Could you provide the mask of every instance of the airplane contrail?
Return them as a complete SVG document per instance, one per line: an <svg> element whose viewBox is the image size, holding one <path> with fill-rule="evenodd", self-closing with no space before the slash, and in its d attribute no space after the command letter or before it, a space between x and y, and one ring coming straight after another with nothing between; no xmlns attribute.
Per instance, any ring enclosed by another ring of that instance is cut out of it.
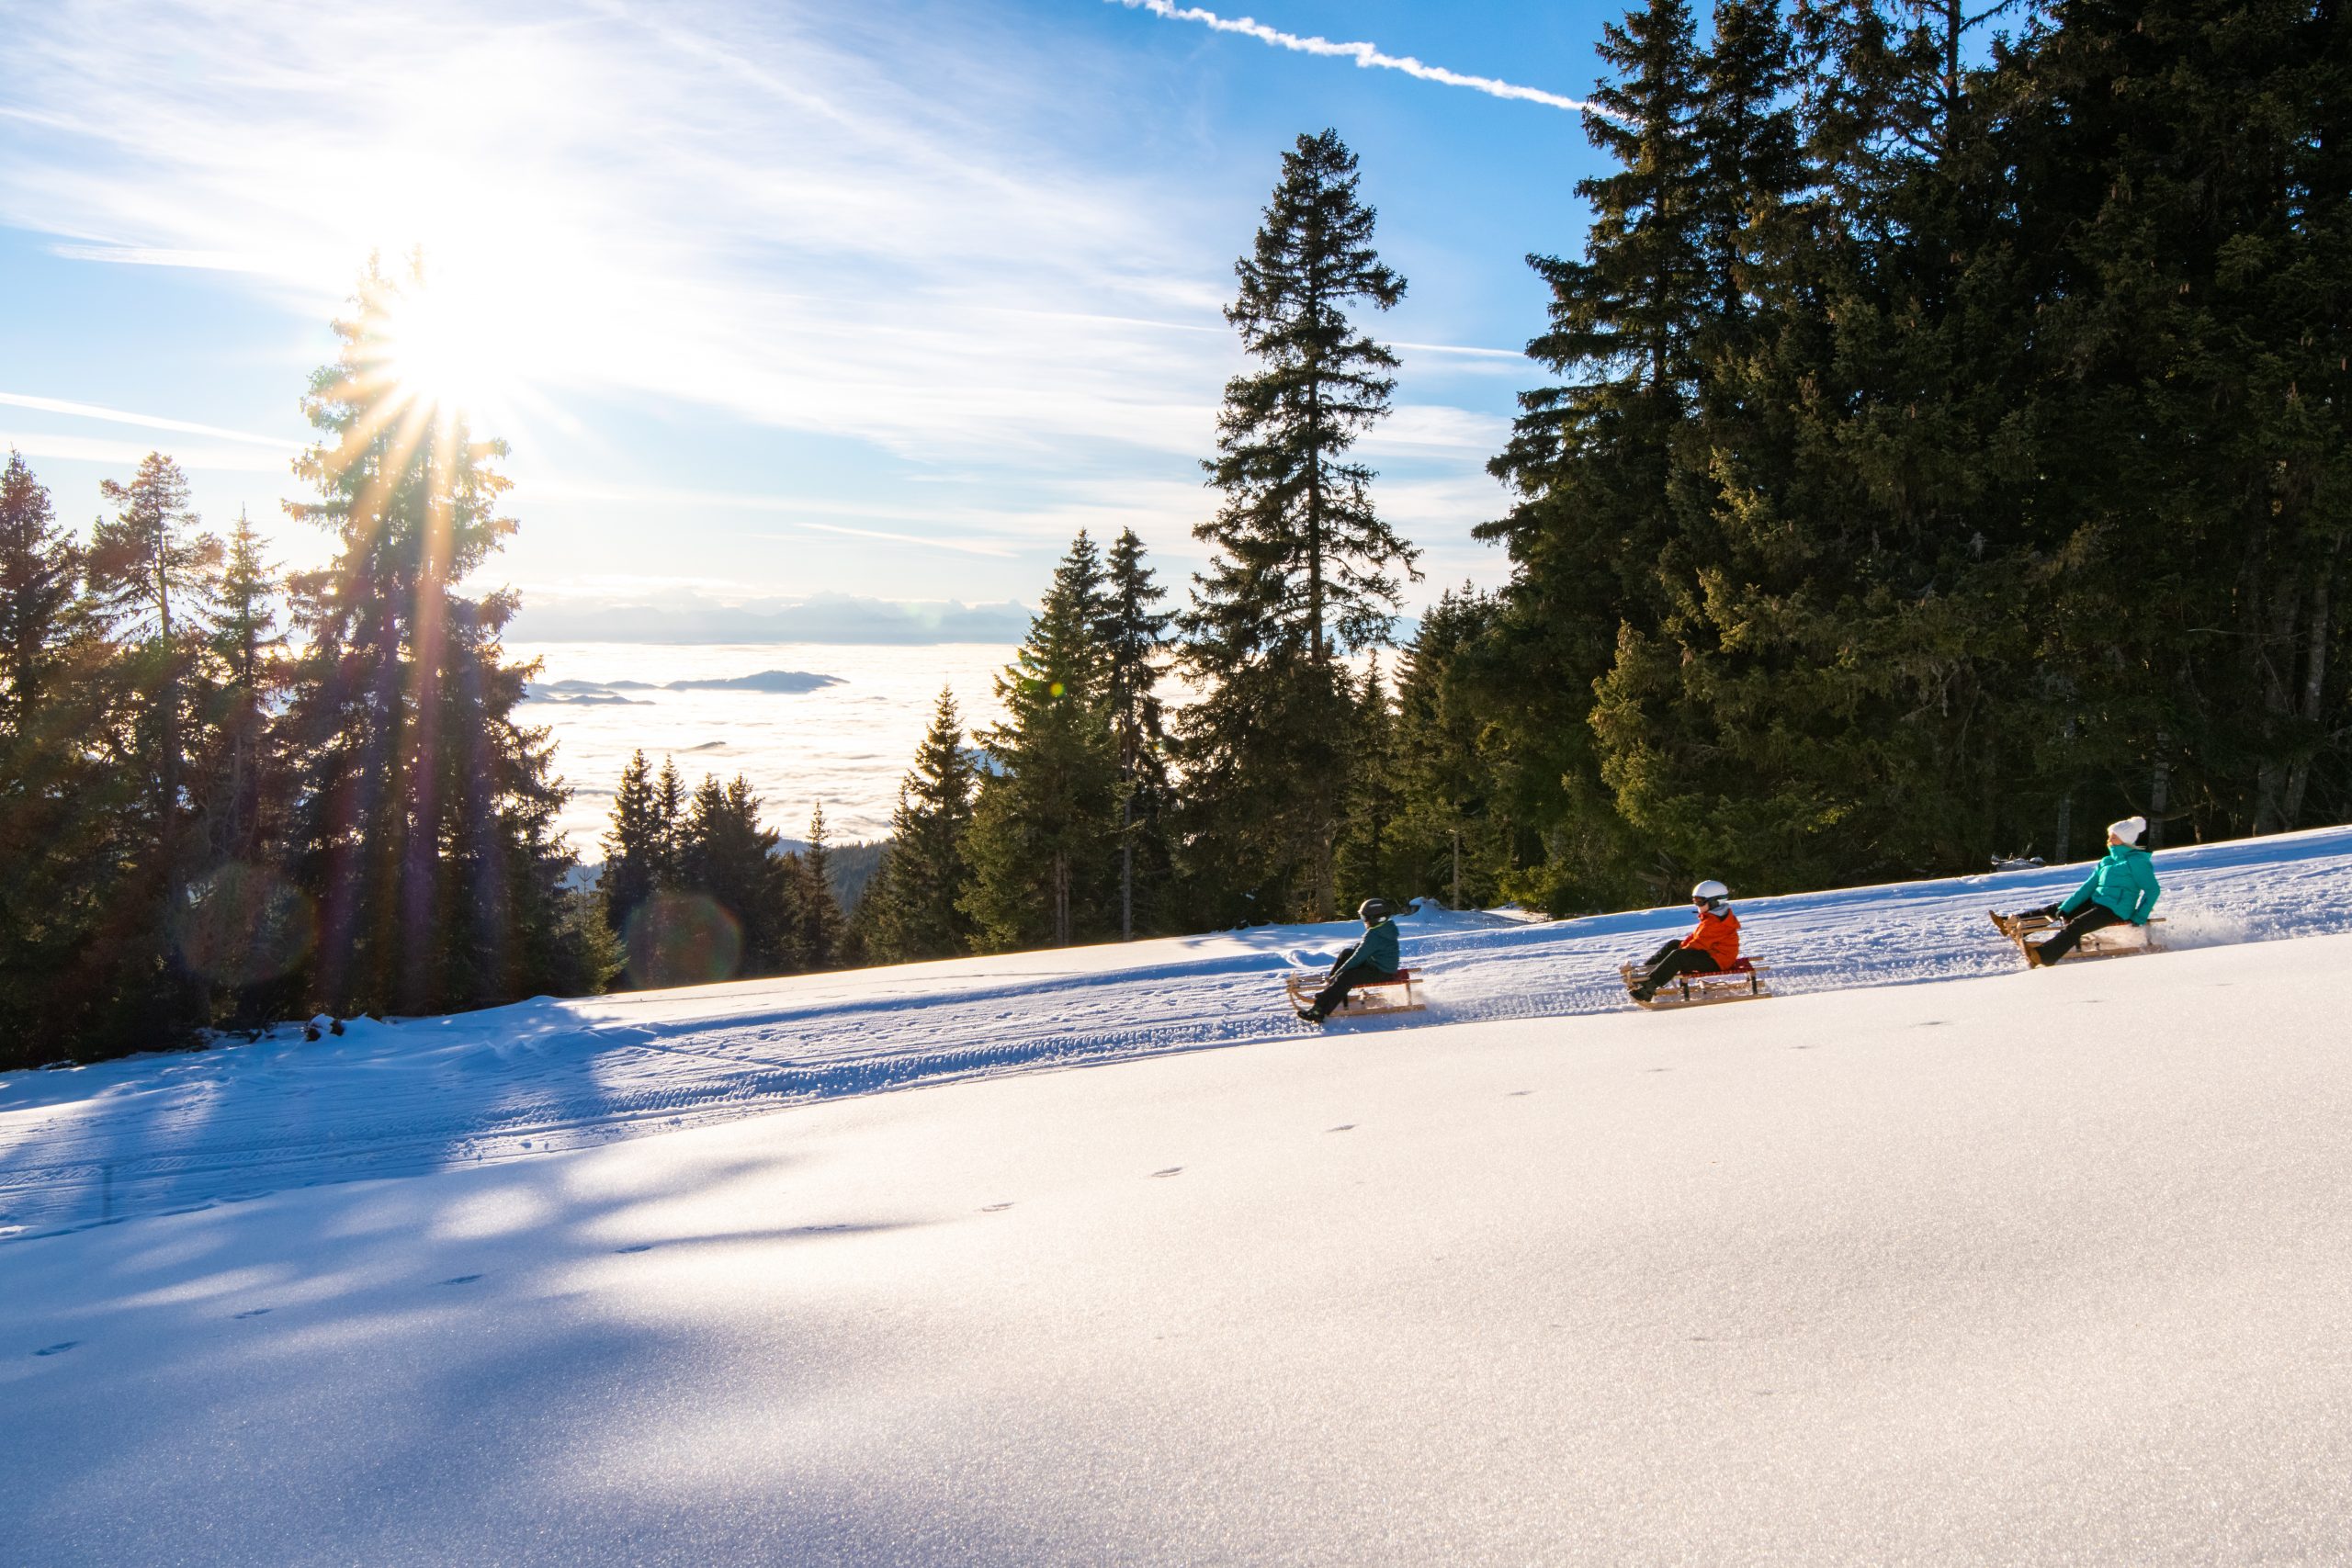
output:
<svg viewBox="0 0 2352 1568"><path fill-rule="evenodd" d="M1351 59L1359 68L1395 70L1415 77L1450 86L1466 87L1499 98L1527 101L1566 110L1616 117L1598 104L1493 78L1463 73L1430 64L1411 57L1388 54L1371 42L1332 40L1317 36L1302 36L1275 29L1249 17L1227 17L1201 7L1177 5L1170 0L1106 0L1132 9L1139 9L1164 19L1199 23L1214 30L1245 36L1278 48L1308 54Z"/></svg>

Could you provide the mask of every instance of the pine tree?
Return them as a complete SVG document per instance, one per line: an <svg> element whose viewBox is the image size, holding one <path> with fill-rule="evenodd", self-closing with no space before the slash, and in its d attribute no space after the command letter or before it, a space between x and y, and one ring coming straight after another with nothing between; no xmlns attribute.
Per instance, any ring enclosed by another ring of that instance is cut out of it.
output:
<svg viewBox="0 0 2352 1568"><path fill-rule="evenodd" d="M954 956L971 949L973 923L958 904L969 874L964 844L971 823L978 767L964 744L963 724L951 690L943 689L914 764L900 786L889 845L859 908L859 923L870 960L880 964Z"/></svg>
<svg viewBox="0 0 2352 1568"><path fill-rule="evenodd" d="M19 455L12 451L0 475L0 1069L30 1066L59 1056L91 1055L93 1019L105 1005L109 977L92 959L93 940L115 906L121 858L113 827L125 803L101 753L113 683L102 677L106 653L81 595L83 556L69 533L56 525L49 496Z"/></svg>
<svg viewBox="0 0 2352 1568"><path fill-rule="evenodd" d="M1358 694L1354 729L1356 761L1349 778L1343 823L1337 855L1340 908L1351 908L1371 897L1409 898L1423 890L1405 885L1413 874L1404 856L1403 795L1398 786L1398 746L1395 707L1376 659L1368 671Z"/></svg>
<svg viewBox="0 0 2352 1568"><path fill-rule="evenodd" d="M1510 513L1475 531L1508 546L1515 571L1493 635L1507 647L1499 662L1520 673L1500 715L1510 767L1535 792L1529 809L1549 823L1542 863L1521 879L1528 895L1553 908L1635 897L1638 851L1619 816L1589 723L1592 684L1616 663L1622 638L1648 637L1667 612L1680 563L1673 503L1676 443L1695 392L1710 284L1705 239L1710 221L1724 226L1721 205L1704 200L1698 122L1704 96L1703 65L1684 0L1652 0L1605 28L1599 53L1616 74L1597 87L1584 133L1617 167L1575 187L1594 212L1582 260L1532 255L1528 262L1551 288L1547 329L1526 350L1560 380L1523 393L1510 439L1489 469L1518 493Z"/></svg>
<svg viewBox="0 0 2352 1568"><path fill-rule="evenodd" d="M262 861L279 827L266 816L278 802L275 791L279 761L270 724L272 703L284 683L279 656L287 639L277 626L275 603L280 585L248 517L243 511L229 539L209 649L219 675L209 728L215 739L210 773L202 790L207 859L212 863Z"/></svg>
<svg viewBox="0 0 2352 1568"><path fill-rule="evenodd" d="M1186 662L1201 694L1181 726L1197 798L1195 864L1263 868L1251 896L1261 911L1328 913L1335 900L1333 850L1350 750L1352 694L1339 655L1383 641L1398 600L1398 572L1415 576L1416 552L1375 513L1368 491L1373 471L1345 454L1388 410L1396 355L1355 328L1347 311L1360 301L1385 310L1403 298L1405 280L1379 261L1372 243L1375 211L1359 199L1357 161L1332 130L1297 139L1250 252L1236 265L1240 289L1226 314L1262 368L1229 381L1219 423L1218 456L1204 465L1224 499L1216 516L1194 532L1216 551L1183 620Z"/></svg>
<svg viewBox="0 0 2352 1568"><path fill-rule="evenodd" d="M1498 602L1465 584L1458 591L1448 591L1425 613L1399 666L1396 699L1396 769L1402 828L1420 884L1442 886L1450 908L1487 900L1498 891L1497 879L1510 871L1510 847L1502 841L1497 807L1503 788L1486 750L1488 741L1487 700L1474 677L1477 646L1490 637L1500 610Z"/></svg>
<svg viewBox="0 0 2352 1568"><path fill-rule="evenodd" d="M616 790L610 829L601 842L605 860L599 881L600 901L607 927L616 934L625 934L630 916L658 889L675 879L679 822L674 765L665 757L666 795L657 792L646 753L639 748L626 764Z"/></svg>
<svg viewBox="0 0 2352 1568"><path fill-rule="evenodd" d="M130 724L113 738L113 761L137 790L138 807L116 819L129 880L112 895L107 925L95 938L85 962L110 973L114 1017L104 1028L127 1037L177 1038L207 1021L202 981L189 971L176 931L201 846L191 840L191 775L209 739L201 728L208 707L207 634L220 583L223 550L218 537L200 532L183 473L167 456L151 452L129 484L102 480L101 492L117 511L95 525L86 569L93 606L118 649L113 676L129 696Z"/></svg>
<svg viewBox="0 0 2352 1568"><path fill-rule="evenodd" d="M820 802L811 811L806 851L796 859L806 874L796 896L802 966L811 969L828 969L842 962L847 926L834 888L830 834Z"/></svg>
<svg viewBox="0 0 2352 1568"><path fill-rule="evenodd" d="M741 774L723 787L715 777L707 777L691 795L679 843L677 879L683 891L709 900L732 921L739 935L739 958L731 972L751 976L777 975L799 968L792 879L777 850L780 837L759 821L760 800ZM715 970L700 978L728 978Z"/></svg>
<svg viewBox="0 0 2352 1568"><path fill-rule="evenodd" d="M286 728L300 773L291 864L320 912L315 997L333 1010L437 1011L526 997L580 969L563 879L571 861L553 828L565 792L550 776L547 731L522 728L513 716L533 667L505 663L498 637L517 604L511 592L469 598L458 590L517 528L498 508L510 482L494 468L505 444L476 439L462 411L419 401L398 374L399 322L426 287L420 260L397 280L371 263L346 318L335 323L339 355L313 376L304 409L321 439L296 464L322 499L288 510L328 531L338 549L332 566L295 580L297 616L309 642L296 667Z"/></svg>
<svg viewBox="0 0 2352 1568"><path fill-rule="evenodd" d="M1012 666L995 682L1007 718L980 737L992 764L982 777L966 852L973 875L961 901L983 949L1001 951L1034 944L1067 945L1104 927L1117 840L1118 759L1108 686L1111 660L1100 637L1104 614L1102 562L1090 538L1082 531L1061 563Z"/></svg>
<svg viewBox="0 0 2352 1568"><path fill-rule="evenodd" d="M1120 938L1131 941L1136 929L1138 861L1142 863L1147 916L1153 902L1151 893L1166 877L1169 857L1160 825L1168 793L1165 722L1156 686L1162 677L1171 616L1156 608L1167 596L1145 563L1143 543L1131 528L1116 539L1106 568L1102 613L1095 633L1106 659L1105 687L1120 780Z"/></svg>
<svg viewBox="0 0 2352 1568"><path fill-rule="evenodd" d="M12 449L5 468L0 468L0 736L12 747L37 739L36 716L70 671L86 620L75 612L84 559L68 534L55 524L51 498L19 454Z"/></svg>
<svg viewBox="0 0 2352 1568"><path fill-rule="evenodd" d="M227 548L208 647L204 752L198 759L192 805L196 817L194 879L177 919L180 947L190 964L222 993L217 1011L235 1024L257 1024L294 1005L282 981L306 953L315 934L308 908L275 862L287 828L287 766L273 715L287 678L275 604L282 589L247 515L241 512Z"/></svg>
<svg viewBox="0 0 2352 1568"><path fill-rule="evenodd" d="M143 708L135 754L150 794L156 884L165 907L176 905L184 874L182 828L187 812L186 784L198 739L192 732L192 685L202 679L198 666L220 589L223 550L218 537L198 531L199 520L189 506L187 480L175 462L161 453L150 453L130 484L102 480L101 492L118 510L94 527L88 567L93 599L118 639L129 643L134 663L133 677Z"/></svg>

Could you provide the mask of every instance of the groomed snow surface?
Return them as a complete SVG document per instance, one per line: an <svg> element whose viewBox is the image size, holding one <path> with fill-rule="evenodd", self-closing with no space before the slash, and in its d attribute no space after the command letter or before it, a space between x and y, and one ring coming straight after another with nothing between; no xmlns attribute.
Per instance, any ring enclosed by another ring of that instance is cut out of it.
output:
<svg viewBox="0 0 2352 1568"><path fill-rule="evenodd" d="M1435 975L1430 1012L1308 1032L1280 1010L1284 953L1336 943L1340 929L1293 930L526 1007L0 1079L0 1561L11 1563L2343 1563L2352 1552L2352 1039L2337 978L2352 962L2352 830L2162 854L2171 953L2025 973L1983 910L2048 900L2081 868L1742 903L1747 937L1786 993L1776 1001L1645 1015L1613 994L1613 964L1685 920L1680 911L1551 923L1430 914L1408 926L1408 960Z"/></svg>

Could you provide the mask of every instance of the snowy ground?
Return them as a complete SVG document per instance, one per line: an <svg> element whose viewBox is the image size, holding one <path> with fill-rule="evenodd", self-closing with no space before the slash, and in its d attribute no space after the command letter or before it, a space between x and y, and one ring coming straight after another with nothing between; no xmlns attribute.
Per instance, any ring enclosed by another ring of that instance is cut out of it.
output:
<svg viewBox="0 0 2352 1568"><path fill-rule="evenodd" d="M2335 987L2352 936L2336 935L1701 1010L1382 1028L852 1097L658 1137L403 1179L345 1182L0 1246L0 1556L10 1563L1711 1564L2342 1562L2352 1506L2352 1087ZM1574 997L1559 931L1499 930L1449 938L1460 987L1498 942ZM1924 906L1907 890L1847 904L1848 934ZM1759 929L1829 931L1834 902L1790 903ZM2323 862L2304 856L2239 873L2277 889ZM927 982L971 1014L976 970ZM1100 965L1090 996L1140 1007Z"/></svg>
<svg viewBox="0 0 2352 1568"><path fill-rule="evenodd" d="M841 1095L1302 1036L1278 983L1292 951L1336 948L1351 927L1295 928L516 1007L396 1024L356 1022L348 1035L305 1044L294 1031L258 1043L59 1071L0 1075L0 1237L30 1235L325 1182L548 1155L643 1134L678 1131ZM1985 908L2046 902L2080 881L2078 867L1741 902L1748 949L1774 965L1778 988L1790 994L2008 973L2018 960L1984 920ZM1432 975L1429 1015L1335 1026L1351 1035L1452 1022L1573 1017L1623 1010L1615 965L1689 923L1687 908L1544 923L1476 914L1430 914L1406 921L1408 961ZM2352 829L2166 852L2159 856L2167 942L2182 948L2352 930Z"/></svg>

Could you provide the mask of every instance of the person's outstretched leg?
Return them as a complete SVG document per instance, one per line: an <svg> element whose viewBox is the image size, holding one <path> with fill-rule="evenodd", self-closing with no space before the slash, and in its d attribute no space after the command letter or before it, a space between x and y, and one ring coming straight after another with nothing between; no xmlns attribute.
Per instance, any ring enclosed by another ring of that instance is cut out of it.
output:
<svg viewBox="0 0 2352 1568"><path fill-rule="evenodd" d="M2073 950L2084 936L2092 931L2126 922L2125 918L2094 902L2068 919L2059 931L2035 947L2030 956L2037 965L2046 965L2056 963Z"/></svg>
<svg viewBox="0 0 2352 1568"><path fill-rule="evenodd" d="M1719 972L1720 966L1713 956L1702 950L1683 947L1677 944L1657 961L1642 982L1631 992L1635 1000L1645 1003L1652 1000L1657 991L1680 976Z"/></svg>
<svg viewBox="0 0 2352 1568"><path fill-rule="evenodd" d="M1356 986L1395 978L1395 972L1380 972L1360 966L1339 973L1317 995L1307 1013L1312 1015L1311 1021L1318 1023L1339 1009L1341 1003Z"/></svg>

